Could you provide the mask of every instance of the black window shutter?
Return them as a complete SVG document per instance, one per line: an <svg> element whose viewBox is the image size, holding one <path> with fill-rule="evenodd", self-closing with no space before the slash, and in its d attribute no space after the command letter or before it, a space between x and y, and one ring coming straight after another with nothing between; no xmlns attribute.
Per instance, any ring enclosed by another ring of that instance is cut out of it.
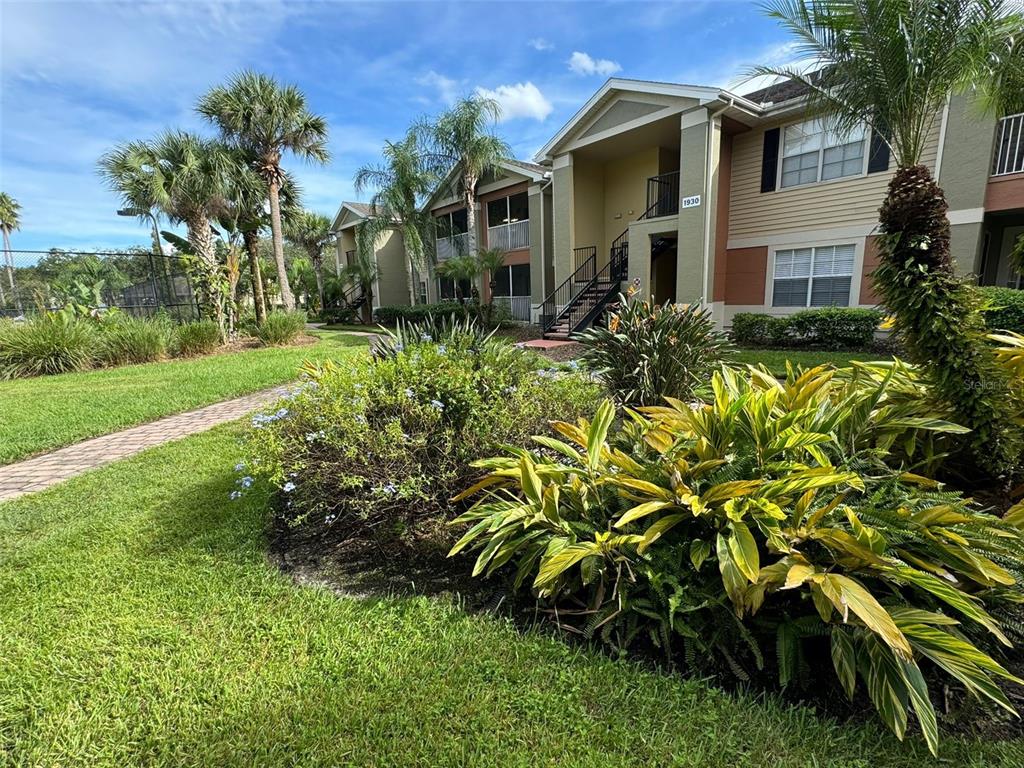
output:
<svg viewBox="0 0 1024 768"><path fill-rule="evenodd" d="M867 173L874 173L887 171L889 166L890 154L889 146L885 141L880 131L876 128L871 130L871 134Z"/></svg>
<svg viewBox="0 0 1024 768"><path fill-rule="evenodd" d="M780 134L780 128L775 128L764 131L761 177L761 193L768 192L776 190Z"/></svg>

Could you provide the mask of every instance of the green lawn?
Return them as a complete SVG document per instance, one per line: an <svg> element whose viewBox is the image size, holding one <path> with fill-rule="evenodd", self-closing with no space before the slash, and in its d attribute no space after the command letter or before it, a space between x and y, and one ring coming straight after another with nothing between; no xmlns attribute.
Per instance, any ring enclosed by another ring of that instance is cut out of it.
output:
<svg viewBox="0 0 1024 768"><path fill-rule="evenodd" d="M336 333L322 333L320 342L315 345L283 348L266 348L173 361L11 381L0 381L0 464L169 415L263 389L294 379L298 368L305 360L332 356L344 352L346 347L363 347L366 343L366 338Z"/></svg>
<svg viewBox="0 0 1024 768"><path fill-rule="evenodd" d="M0 505L0 742L3 765L120 766L468 766L831 766L847 768L935 766L916 734L903 744L875 725L843 726L762 696L728 695L699 682L649 671L572 647L549 635L517 633L505 620L463 614L453 604L421 598L363 600L338 597L326 590L292 585L265 558L266 499L258 492L229 503L239 451L236 427L227 426L158 448L74 479L43 493ZM945 765L1018 768L1024 761L1021 742L983 743L946 738L942 746Z"/></svg>
<svg viewBox="0 0 1024 768"><path fill-rule="evenodd" d="M747 349L738 349L732 360L738 364L764 364L775 376L786 376L786 360L805 368L809 368L828 363L841 366L852 360L865 361L891 359L889 354L866 352L844 352L785 350Z"/></svg>

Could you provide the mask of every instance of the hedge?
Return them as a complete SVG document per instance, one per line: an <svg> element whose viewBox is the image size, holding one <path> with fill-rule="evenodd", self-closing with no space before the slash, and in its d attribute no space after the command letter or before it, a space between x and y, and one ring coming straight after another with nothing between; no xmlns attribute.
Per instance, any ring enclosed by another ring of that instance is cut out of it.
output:
<svg viewBox="0 0 1024 768"><path fill-rule="evenodd" d="M733 340L738 346L774 348L795 347L851 351L869 349L875 345L875 332L883 317L883 312L871 309L831 307L803 310L788 316L777 316L753 313L739 313L733 317L731 334Z"/></svg>
<svg viewBox="0 0 1024 768"><path fill-rule="evenodd" d="M988 327L992 330L1006 330L1024 334L1024 290L992 286L986 286L978 289L986 303L987 308L983 310L983 316Z"/></svg>
<svg viewBox="0 0 1024 768"><path fill-rule="evenodd" d="M465 317L472 308L455 301L444 301L434 304L424 304L412 306L383 306L374 310L374 318L376 322L385 325L394 325L400 319L410 322L422 322L430 316L437 317L449 316L453 314L460 318Z"/></svg>

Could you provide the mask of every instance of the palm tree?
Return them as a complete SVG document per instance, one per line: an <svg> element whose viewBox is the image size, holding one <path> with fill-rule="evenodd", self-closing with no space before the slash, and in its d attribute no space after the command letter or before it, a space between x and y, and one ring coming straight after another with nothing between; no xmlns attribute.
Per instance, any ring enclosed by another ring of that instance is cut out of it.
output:
<svg viewBox="0 0 1024 768"><path fill-rule="evenodd" d="M496 275L505 265L505 252L497 247L479 250L476 258L480 275L485 275L488 285L488 299L485 305L486 322L490 323L493 318L494 296L497 285Z"/></svg>
<svg viewBox="0 0 1024 768"><path fill-rule="evenodd" d="M151 201L174 223L182 223L186 226L189 249L197 262L196 278L204 307L224 329L223 300L223 275L218 261L212 224L225 210L226 176L231 164L230 155L221 143L181 131L170 131L153 140L130 142L116 147L99 160L99 170L112 190L119 194L126 207L135 207L141 201Z"/></svg>
<svg viewBox="0 0 1024 768"><path fill-rule="evenodd" d="M231 79L227 85L211 89L199 102L197 111L217 126L225 138L242 148L254 157L256 169L267 185L269 199L273 248L282 300L287 311L295 310L295 301L288 282L283 249L280 190L285 178L281 163L283 154L289 152L303 159L323 164L328 160L326 120L321 116L312 114L307 108L305 96L296 86L280 85L274 78L250 71L245 71Z"/></svg>
<svg viewBox="0 0 1024 768"><path fill-rule="evenodd" d="M354 259L341 270L341 277L358 288L362 298L361 316L363 324L372 324L373 298L373 287L379 275L379 270L373 251L362 248L357 248Z"/></svg>
<svg viewBox="0 0 1024 768"><path fill-rule="evenodd" d="M331 219L324 215L306 209L289 218L285 231L287 237L294 245L303 249L307 254L315 275L317 295L320 309L324 309L324 293L323 262L324 250L332 239Z"/></svg>
<svg viewBox="0 0 1024 768"><path fill-rule="evenodd" d="M5 192L0 192L0 232L2 230L5 268L9 287L16 304L17 311L21 312L21 304L15 288L13 256L11 252L10 239L10 233L20 228L20 213L21 205L11 196ZM6 303L2 281L0 281L0 305Z"/></svg>
<svg viewBox="0 0 1024 768"><path fill-rule="evenodd" d="M416 133L411 130L401 142L385 142L383 166L363 166L356 172L355 185L358 194L369 188L377 189L371 197L371 213L358 230L357 249L373 249L381 237L392 231L401 233L406 257L407 284L411 305L416 303L417 293L413 278L414 269L429 271L434 218L421 205L434 189L438 179L424 164Z"/></svg>
<svg viewBox="0 0 1024 768"><path fill-rule="evenodd" d="M462 295L461 283L466 282L472 285L482 273L480 263L475 255L470 253L461 253L439 262L436 269L437 273L440 277L452 280L455 288L456 298L463 302L470 297Z"/></svg>
<svg viewBox="0 0 1024 768"><path fill-rule="evenodd" d="M950 231L944 194L921 161L927 139L951 93L977 91L985 108L1004 113L1020 106L1023 58L1016 44L1024 27L1000 0L777 0L767 4L767 10L796 40L795 58L814 61L813 72L790 67L756 67L752 74L781 76L801 83L809 91L809 112L823 116L828 127L840 135L865 124L887 143L897 167L880 211L880 265L872 278L913 358L926 369L938 393L956 408L960 422L972 428L971 443L976 463L998 475L1005 472L1020 458L1010 425L1008 384L983 343L984 325L973 290L955 276L949 248Z"/></svg>
<svg viewBox="0 0 1024 768"><path fill-rule="evenodd" d="M476 95L462 99L434 120L419 123L415 128L428 150L424 157L427 168L440 179L454 168L458 168L457 191L463 198L467 212L467 252L474 255L476 251L476 219L475 215L476 187L482 177L499 170L500 163L512 155L509 145L490 131L491 126L501 117L501 107L495 100Z"/></svg>

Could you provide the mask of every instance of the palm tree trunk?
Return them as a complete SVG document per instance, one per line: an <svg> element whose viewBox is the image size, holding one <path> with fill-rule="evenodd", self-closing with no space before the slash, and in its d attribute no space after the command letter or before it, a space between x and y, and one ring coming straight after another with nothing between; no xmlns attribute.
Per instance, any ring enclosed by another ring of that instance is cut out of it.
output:
<svg viewBox="0 0 1024 768"><path fill-rule="evenodd" d="M226 340L226 335L223 300L218 288L220 279L216 257L214 239L209 220L205 216L197 215L189 218L186 223L189 242L199 263L198 267L201 273L198 277L201 304L211 318L216 320L220 331L222 341Z"/></svg>
<svg viewBox="0 0 1024 768"><path fill-rule="evenodd" d="M315 255L311 253L311 260L315 276L318 302L319 302L319 311L322 313L325 307L324 294L323 269L323 264L322 253Z"/></svg>
<svg viewBox="0 0 1024 768"><path fill-rule="evenodd" d="M11 295L15 303L16 309L20 315L22 309L21 301L16 289L14 278L14 266L13 257L11 250L8 229L3 229L3 239L5 259L5 264ZM2 293L0 293L0 302L3 301Z"/></svg>
<svg viewBox="0 0 1024 768"><path fill-rule="evenodd" d="M926 166L899 167L890 182L887 196L880 210L880 265L872 277L885 306L895 316L895 327L911 358L925 370L938 396L955 408L955 420L971 429L970 446L979 475L1001 476L1015 464L1020 446L1014 445L1008 428L1012 420L1009 383L985 345L986 330L973 289L955 276L950 251L950 231L945 196Z"/></svg>
<svg viewBox="0 0 1024 768"><path fill-rule="evenodd" d="M477 242L475 200L475 188L476 180L474 176L468 174L464 176L464 195L467 212L467 252L470 254L475 254L477 250Z"/></svg>
<svg viewBox="0 0 1024 768"><path fill-rule="evenodd" d="M243 238L248 257L250 276L253 293L254 310L257 323L262 323L266 316L266 306L259 257L259 236L257 231L249 230L243 233Z"/></svg>
<svg viewBox="0 0 1024 768"><path fill-rule="evenodd" d="M362 289L363 290L364 300L361 310L362 322L366 325L372 324L373 320L372 314L373 308L373 296L372 285L364 285Z"/></svg>
<svg viewBox="0 0 1024 768"><path fill-rule="evenodd" d="M4 228L3 231L4 253L4 259L5 267L10 263L10 251L8 235L6 228ZM3 288L2 280L0 280L0 305L6 305L6 297Z"/></svg>
<svg viewBox="0 0 1024 768"><path fill-rule="evenodd" d="M271 180L269 184L269 200L270 204L272 240L276 268L281 296L285 311L295 311L295 299L289 283L284 260L281 214L280 210L279 187L277 180Z"/></svg>

